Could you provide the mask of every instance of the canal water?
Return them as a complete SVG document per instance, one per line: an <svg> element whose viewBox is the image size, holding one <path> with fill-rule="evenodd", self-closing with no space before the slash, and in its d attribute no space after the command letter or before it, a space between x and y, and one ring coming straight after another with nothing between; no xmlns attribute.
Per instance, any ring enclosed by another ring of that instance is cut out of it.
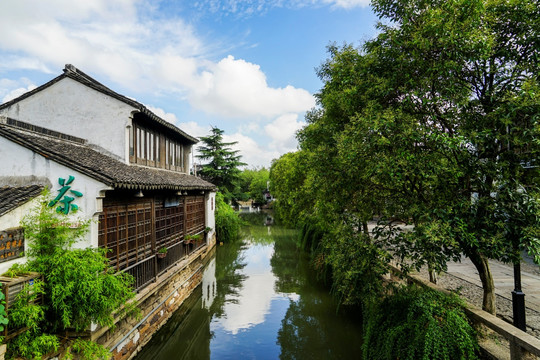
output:
<svg viewBox="0 0 540 360"><path fill-rule="evenodd" d="M360 359L361 320L359 314L350 309L338 308L335 301L310 267L308 255L296 247L297 233L273 223L273 218L268 214L249 214L244 218L251 224L243 229L241 240L217 247L216 256L208 262L204 271L202 283L137 356L135 360L207 359Z"/></svg>

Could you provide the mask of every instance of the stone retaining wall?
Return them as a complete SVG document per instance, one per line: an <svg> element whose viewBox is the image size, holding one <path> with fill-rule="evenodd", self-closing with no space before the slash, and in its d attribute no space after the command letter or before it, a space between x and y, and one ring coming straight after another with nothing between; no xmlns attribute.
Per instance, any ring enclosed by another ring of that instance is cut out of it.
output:
<svg viewBox="0 0 540 360"><path fill-rule="evenodd" d="M119 320L114 329L95 329L91 335L92 339L110 349L114 360L127 360L133 358L142 347L151 339L153 335L172 315L182 304L185 300L201 282L204 266L214 253L216 240L214 235L207 246L193 253L186 259L181 261L158 278L157 282L149 286L139 293L137 297L141 311L141 317L129 317Z"/></svg>

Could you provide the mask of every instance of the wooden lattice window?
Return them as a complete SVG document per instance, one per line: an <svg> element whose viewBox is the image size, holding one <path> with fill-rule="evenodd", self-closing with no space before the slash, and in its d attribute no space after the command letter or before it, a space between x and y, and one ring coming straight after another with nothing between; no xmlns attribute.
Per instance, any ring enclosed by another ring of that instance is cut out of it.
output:
<svg viewBox="0 0 540 360"><path fill-rule="evenodd" d="M167 247L171 246L181 240L181 238L184 233L184 203L183 199L179 199L177 204L173 206L166 206L164 200L156 200L155 205L155 220L156 242L156 248Z"/></svg>
<svg viewBox="0 0 540 360"><path fill-rule="evenodd" d="M0 231L0 262L3 262L24 256L24 233L23 228L14 228Z"/></svg>
<svg viewBox="0 0 540 360"><path fill-rule="evenodd" d="M129 204L113 203L104 205L103 213L99 216L99 228L98 235L99 247L110 249L107 253L111 266L115 267L119 270L123 269L140 261L152 255L152 234L153 236L152 224L153 202L149 200Z"/></svg>
<svg viewBox="0 0 540 360"><path fill-rule="evenodd" d="M205 228L205 199L204 195L200 196L188 196L186 199L186 234L194 234L203 231Z"/></svg>

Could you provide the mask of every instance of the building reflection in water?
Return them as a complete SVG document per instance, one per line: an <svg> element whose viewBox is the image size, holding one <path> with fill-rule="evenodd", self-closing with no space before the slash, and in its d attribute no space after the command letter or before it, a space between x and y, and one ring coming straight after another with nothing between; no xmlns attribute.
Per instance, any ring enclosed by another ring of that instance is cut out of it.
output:
<svg viewBox="0 0 540 360"><path fill-rule="evenodd" d="M216 296L216 261L215 256L207 265L204 271L202 278L202 285L201 283L202 291L202 308L209 310L213 303Z"/></svg>

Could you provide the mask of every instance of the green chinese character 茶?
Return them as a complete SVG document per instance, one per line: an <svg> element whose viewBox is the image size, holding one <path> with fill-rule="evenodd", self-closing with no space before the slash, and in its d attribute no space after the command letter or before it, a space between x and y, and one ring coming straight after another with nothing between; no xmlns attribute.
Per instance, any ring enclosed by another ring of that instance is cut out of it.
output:
<svg viewBox="0 0 540 360"><path fill-rule="evenodd" d="M60 191L56 198L49 203L49 208L59 203L63 205L58 206L56 210L59 212L62 212L67 215L71 209L74 211L78 210L78 206L76 204L72 204L76 197L81 197L84 195L80 192L75 190L72 190L70 184L74 181L75 177L70 175L67 181L63 178L59 178L58 182L63 187L57 191ZM73 197L66 195L68 191L75 196Z"/></svg>

